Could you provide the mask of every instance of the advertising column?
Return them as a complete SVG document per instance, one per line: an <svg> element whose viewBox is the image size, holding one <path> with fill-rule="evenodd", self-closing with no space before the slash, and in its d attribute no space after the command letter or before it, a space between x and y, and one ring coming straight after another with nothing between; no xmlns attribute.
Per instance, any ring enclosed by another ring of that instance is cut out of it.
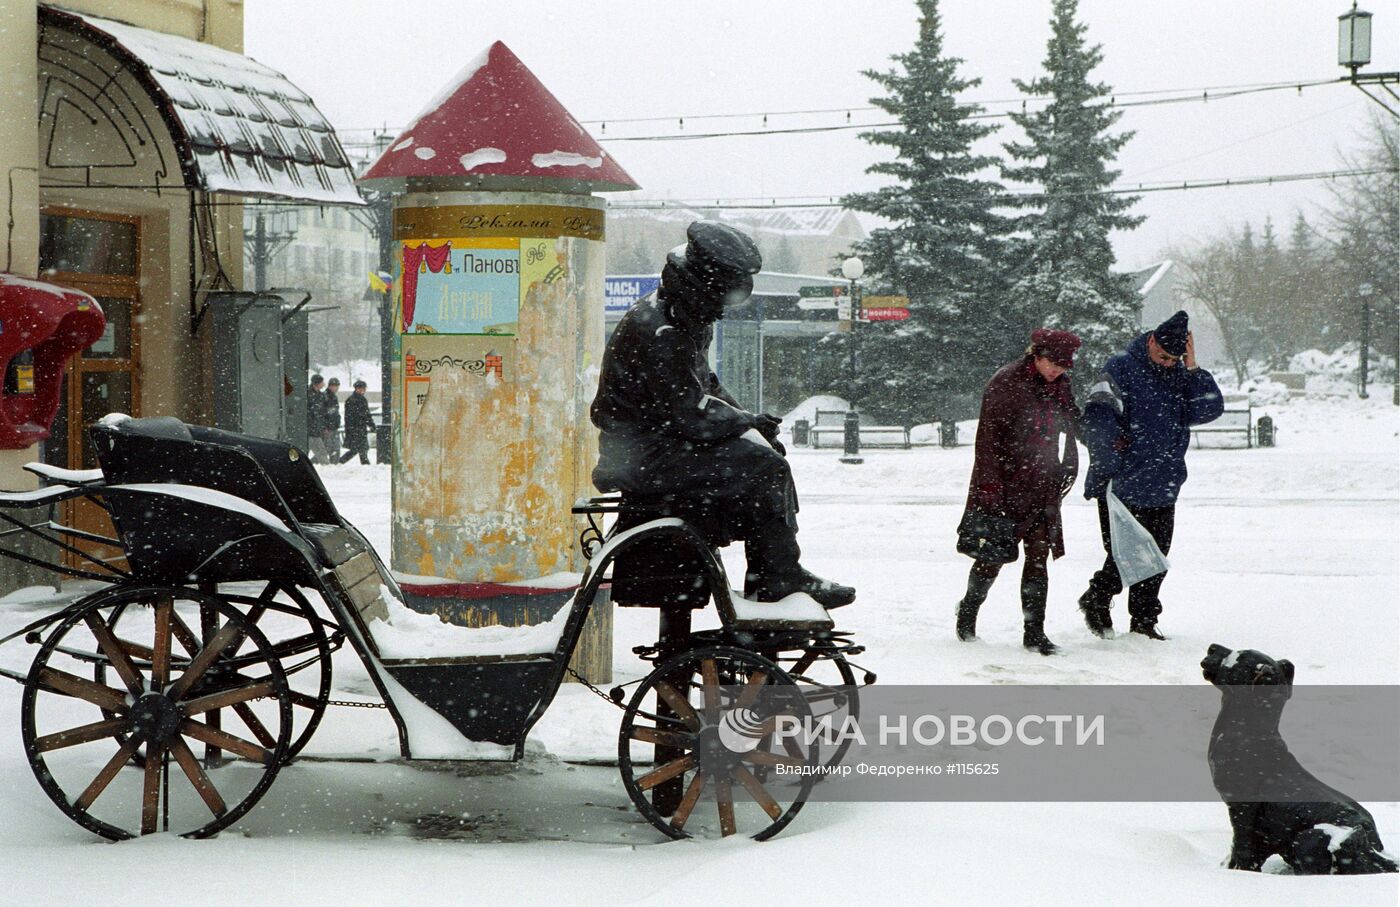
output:
<svg viewBox="0 0 1400 907"><path fill-rule="evenodd" d="M604 216L602 201L593 197L531 193L440 193L400 196L395 209L397 372L401 405L394 434L399 467L394 470L393 567L403 573L477 581L510 582L581 569L570 505L591 492L590 471L596 457L587 409L596 388L603 330Z"/></svg>

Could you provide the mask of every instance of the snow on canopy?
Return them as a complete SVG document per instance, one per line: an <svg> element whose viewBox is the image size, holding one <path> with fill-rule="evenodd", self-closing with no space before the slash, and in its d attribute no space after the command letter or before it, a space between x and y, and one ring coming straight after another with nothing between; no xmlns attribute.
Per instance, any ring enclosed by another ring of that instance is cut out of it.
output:
<svg viewBox="0 0 1400 907"><path fill-rule="evenodd" d="M212 45L119 22L40 5L41 24L67 30L110 50L140 82L164 114L180 156L187 186L209 191L345 205L364 204L354 184L352 167L334 131L308 95L280 73L241 54Z"/></svg>
<svg viewBox="0 0 1400 907"><path fill-rule="evenodd" d="M594 191L624 191L640 188L635 182L503 42L498 41L468 63L361 177L362 182L411 178L511 177L583 186Z"/></svg>

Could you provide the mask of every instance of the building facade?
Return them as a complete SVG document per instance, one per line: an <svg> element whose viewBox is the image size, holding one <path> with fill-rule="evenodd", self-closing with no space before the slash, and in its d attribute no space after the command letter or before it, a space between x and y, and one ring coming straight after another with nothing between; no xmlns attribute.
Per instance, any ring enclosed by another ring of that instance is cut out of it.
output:
<svg viewBox="0 0 1400 907"><path fill-rule="evenodd" d="M225 307L242 287L242 202L248 196L320 204L360 204L351 168L333 131L306 95L274 71L242 55L243 5L239 0L67 0L60 6L25 0L0 0L0 168L0 205L7 213L0 253L0 272L83 291L97 299L107 317L106 335L70 361L60 406L48 438L27 448L0 450L0 488L17 489L33 485L22 464L36 460L79 470L96 466L85 428L110 411L211 422L215 384L211 308ZM0 566L0 592L33 579L6 563ZM101 516L79 511L64 515L83 527Z"/></svg>

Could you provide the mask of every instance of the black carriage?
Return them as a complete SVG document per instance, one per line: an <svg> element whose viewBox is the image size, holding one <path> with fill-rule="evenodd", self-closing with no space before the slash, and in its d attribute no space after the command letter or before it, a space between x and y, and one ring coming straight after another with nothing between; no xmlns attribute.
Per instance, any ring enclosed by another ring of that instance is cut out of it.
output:
<svg viewBox="0 0 1400 907"><path fill-rule="evenodd" d="M393 718L403 759L521 758L529 731L559 691L590 609L615 584L622 603L661 606L659 642L633 650L654 667L646 676L602 694L623 710L618 761L624 786L640 812L666 836L748 833L761 840L779 832L801 808L822 765L841 759L842 750L778 732L784 722L856 712L858 684L849 658L861 651L809 597L762 606L734 596L712 544L664 502L597 498L574 506L589 523L581 537L589 567L551 626L514 650L415 651L403 629L419 617L369 542L338 513L310 461L292 445L163 419L107 418L90 430L102 469L78 472L33 465L47 486L32 492L0 493L0 517L17 533L35 534L68 554L68 563L40 561L14 550L0 553L106 584L96 592L46 615L0 641L24 640L37 648L28 673L0 672L24 685L20 728L27 757L43 790L74 822L113 840L164 831L204 837L225 828L250 809L313 735L330 700L332 653L348 641ZM108 511L118 537L106 538L27 515L80 496ZM720 615L718 629L690 633L690 610L713 601ZM90 554L81 544L105 544L123 553L115 561Z"/></svg>

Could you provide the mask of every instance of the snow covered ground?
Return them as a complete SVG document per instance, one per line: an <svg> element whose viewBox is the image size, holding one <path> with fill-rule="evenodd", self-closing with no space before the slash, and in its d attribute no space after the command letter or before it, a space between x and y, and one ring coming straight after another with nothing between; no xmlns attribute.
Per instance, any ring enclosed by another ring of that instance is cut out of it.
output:
<svg viewBox="0 0 1400 907"><path fill-rule="evenodd" d="M809 804L789 829L772 842L664 843L631 809L614 768L595 764L615 757L616 711L577 685L567 685L533 735L536 751L520 766L399 764L393 730L384 711L332 709L307 752L333 761L304 760L284 770L258 807L230 830L207 842L164 837L107 845L66 819L39 790L20 750L18 686L0 687L0 903L68 904L115 892L157 903L407 904L447 898L472 902L658 903L857 899L882 903L1080 904L1085 903L1395 905L1400 892L1398 877L1304 878L1225 871L1230 830L1222 804L885 804ZM1279 431L1276 449L1193 449L1164 596L1166 644L1133 637L1098 641L1085 632L1073 603L1102 558L1095 511L1075 491L1065 509L1068 556L1052 565L1048 631L1065 653L1051 660L1020 649L1015 566L994 589L979 624L982 643L956 643L952 616L970 563L952 549L971 464L971 447L868 452L864 466L842 466L835 451L791 452L803 504L801 538L807 563L819 573L857 585L861 599L837 615L870 649L863 659L887 683L1203 683L1197 664L1212 641L1292 659L1301 683L1400 683L1400 412L1386 401L1299 400L1268 407ZM388 540L388 473L385 467L346 465L322 472L341 509L383 550ZM617 679L632 679L642 668L629 649L655 636L654 614L627 609L617 613ZM51 591L27 590L0 602L0 635L51 608ZM338 656L336 697L372 698L367 679L348 651ZM1369 803L1392 853L1400 852L1400 803ZM32 654L23 643L0 648L0 665L21 670Z"/></svg>

